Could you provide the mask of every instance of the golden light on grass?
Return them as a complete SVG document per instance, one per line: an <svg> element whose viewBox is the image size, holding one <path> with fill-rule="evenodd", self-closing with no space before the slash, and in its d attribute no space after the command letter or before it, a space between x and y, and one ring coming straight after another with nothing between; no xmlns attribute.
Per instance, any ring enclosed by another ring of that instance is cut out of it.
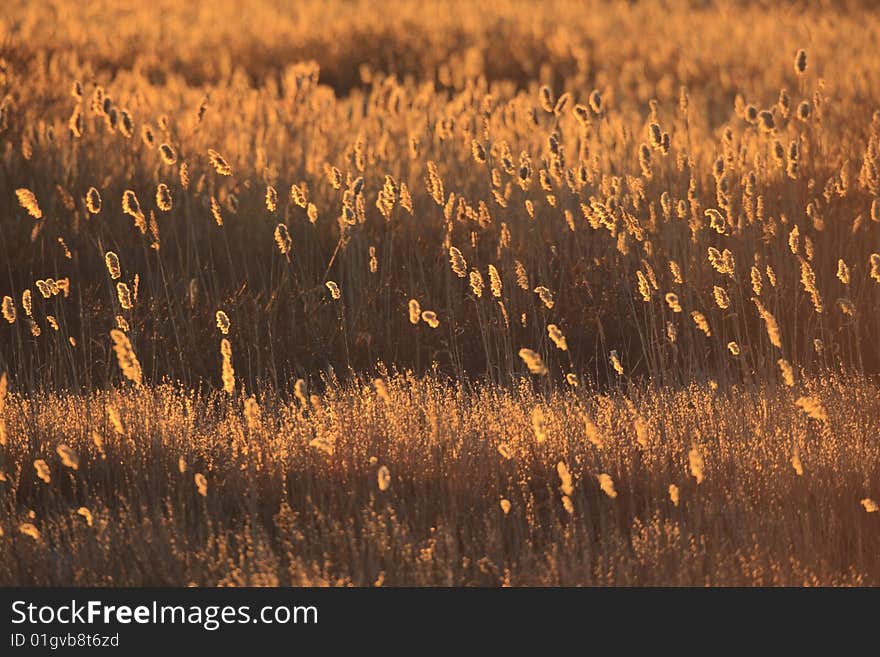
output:
<svg viewBox="0 0 880 657"><path fill-rule="evenodd" d="M9 374L0 408L0 490L12 502L0 510L12 559L0 559L0 583L16 586L129 585L157 581L211 585L762 585L880 584L880 557L870 534L878 498L871 464L877 463L880 288L880 85L880 60L873 55L880 17L867 3L800 3L794 13L766 2L716 3L549 3L446 6L436 0L351 11L337 0L280 14L268 0L248 2L247 22L234 2L213 3L207 14L168 2L86 13L74 0L5 5L0 117L6 210L0 242L0 364ZM832 531L803 540L803 528L826 526L830 510L841 516ZM17 529L32 523L37 543Z"/></svg>
<svg viewBox="0 0 880 657"><path fill-rule="evenodd" d="M196 486L198 494L203 497L207 497L208 491L208 484L207 479L203 473L197 472L194 476L194 482Z"/></svg>

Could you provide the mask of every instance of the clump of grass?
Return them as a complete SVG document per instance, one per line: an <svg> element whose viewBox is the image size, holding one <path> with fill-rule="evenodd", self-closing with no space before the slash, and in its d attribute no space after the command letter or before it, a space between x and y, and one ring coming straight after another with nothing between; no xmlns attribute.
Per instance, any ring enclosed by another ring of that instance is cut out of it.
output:
<svg viewBox="0 0 880 657"><path fill-rule="evenodd" d="M450 12L437 3L392 3L366 24L351 10L317 32L314 19L337 6L306 2L291 16L256 0L243 27L232 3L216 3L210 24L163 0L164 30L143 41L155 6L134 6L123 16L101 0L105 21L96 24L71 0L49 0L51 12L18 2L0 21L16 25L0 48L0 182L9 220L1 224L0 355L0 442L13 445L0 455L0 528L5 580L64 583L160 581L159 562L171 583L438 582L440 571L463 583L623 583L640 581L703 582L710 552L718 583L877 582L868 523L876 516L876 476L866 469L866 429L841 419L840 400L864 392L880 370L880 254L880 84L880 60L871 56L880 19L868 7L779 9L745 3L735 16L717 6L548 2L525 13L514 2ZM794 530L796 508L854 546L846 563L825 544L807 545ZM167 545L133 542L148 527L200 552L201 571ZM691 404L676 425L643 397L646 390L674 405ZM21 446L25 420L42 426L41 454ZM730 535L730 500L746 500L742 534ZM756 511L777 515L785 537L770 536ZM769 66L751 45L769 43L785 66ZM734 399L763 418L759 427L729 407ZM141 567L129 567L102 546L134 555ZM110 559L113 580L100 579L97 555ZM413 561L413 554L438 554L442 567ZM359 517L339 500L352 487ZM449 520L463 509L479 509L472 519ZM663 33L645 35L643 25L663 23ZM243 554L234 568L215 555ZM129 442L157 459L146 463ZM62 546L71 559L48 559ZM743 575L743 559L761 564ZM774 477L731 476L759 470Z"/></svg>
<svg viewBox="0 0 880 657"><path fill-rule="evenodd" d="M875 520L880 479L877 472L880 405L873 384L839 376L791 390L776 385L734 392L697 384L685 389L644 387L601 393L580 388L545 396L524 385L514 389L456 384L407 374L387 374L381 379L326 384L318 397L303 383L291 397L267 390L256 398L163 385L75 395L53 393L27 398L11 391L0 414L7 426L0 503L0 580L4 585L319 584L372 585L384 571L385 585L561 585L656 584L726 585L877 584L880 580L880 545ZM819 420L814 401L794 405L796 396L822 401ZM805 524L834 531L802 532ZM217 549L246 543L252 550Z"/></svg>

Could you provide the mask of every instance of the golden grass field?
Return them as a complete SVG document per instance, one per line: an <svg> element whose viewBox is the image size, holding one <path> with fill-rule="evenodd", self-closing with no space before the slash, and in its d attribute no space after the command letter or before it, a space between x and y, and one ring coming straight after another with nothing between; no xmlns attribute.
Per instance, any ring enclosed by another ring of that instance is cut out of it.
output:
<svg viewBox="0 0 880 657"><path fill-rule="evenodd" d="M139 3L9 0L0 19L0 495L0 585L880 585L880 100L879 15L868 2L458 2L293 2Z"/></svg>

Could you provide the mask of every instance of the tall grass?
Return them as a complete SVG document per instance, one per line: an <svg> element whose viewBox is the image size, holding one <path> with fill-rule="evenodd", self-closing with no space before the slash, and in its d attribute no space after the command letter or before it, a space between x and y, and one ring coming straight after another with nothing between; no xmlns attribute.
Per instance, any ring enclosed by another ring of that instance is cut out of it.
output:
<svg viewBox="0 0 880 657"><path fill-rule="evenodd" d="M327 386L327 393L288 402L272 393L255 400L165 386L78 395L10 396L5 415L10 437L6 447L0 511L0 581L8 585L339 585L613 585L876 585L880 580L880 547L876 513L865 512L880 490L880 456L874 436L880 431L880 408L875 387L858 380L831 378L808 387L809 404L783 386L726 392L696 385L680 390L650 387L602 395L571 391L545 396L524 385L511 390L489 385L469 388L428 378L389 374L376 385L364 380Z"/></svg>
<svg viewBox="0 0 880 657"><path fill-rule="evenodd" d="M488 9L468 3L354 2L250 2L243 20L239 2L185 5L164 0L119 9L115 2L11 1L0 19L0 367L10 392L0 412L1 581L32 583L876 583L877 458L870 440L878 416L871 385L880 369L880 64L874 53L880 22L869 2L547 2L535 7L502 0Z"/></svg>
<svg viewBox="0 0 880 657"><path fill-rule="evenodd" d="M95 2L83 11L56 0L72 51L55 51L43 15L17 6L24 20L3 42L2 188L7 190L1 241L7 271L1 292L15 302L39 280L69 280L69 294L33 296L33 312L3 329L0 362L22 389L105 386L118 380L108 330L125 326L148 382L220 380L213 327L217 309L229 315L240 380L250 390L261 380L280 387L319 371L370 370L379 361L504 382L525 370L514 354L523 347L542 353L556 381L569 372L599 382L614 378L608 355L616 350L628 375L680 383L699 377L736 381L774 377L780 357L811 374L842 366L874 375L880 367L876 336L879 286L870 275L878 230L878 66L866 53L879 24L871 13L741 7L736 16L675 2L656 34L635 29L660 16L649 6L550 4L537 13L545 33L532 34L520 4L503 4L480 18L468 11L432 21L423 59L373 62L378 35L389 53L404 53L439 7L402 3L382 17L361 21L365 12L341 12L348 39L315 27L322 10L310 5L294 17L266 2L253 8L246 29L231 36L215 21L233 7L223 4L203 14L163 6L161 40L121 47L126 29L152 23L154 6L134 8L124 22ZM409 322L409 299L436 314L437 326ZM117 254L123 277L110 283L101 261L109 250ZM546 332L551 323L564 332L569 349L556 354ZM753 38L769 45L760 62L742 54ZM500 294L478 294L473 282L494 276ZM345 66L358 70L358 80L342 85ZM837 274L841 260L850 272L845 284ZM509 40L491 32L503 23Z"/></svg>

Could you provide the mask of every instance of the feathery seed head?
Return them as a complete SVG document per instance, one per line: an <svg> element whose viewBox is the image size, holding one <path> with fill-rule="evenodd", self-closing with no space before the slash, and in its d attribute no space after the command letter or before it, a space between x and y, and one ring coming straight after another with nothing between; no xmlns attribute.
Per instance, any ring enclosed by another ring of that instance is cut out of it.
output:
<svg viewBox="0 0 880 657"><path fill-rule="evenodd" d="M208 156L210 163L218 175L227 176L232 176L232 171L231 167L224 157L214 149L208 149Z"/></svg>
<svg viewBox="0 0 880 657"><path fill-rule="evenodd" d="M547 327L548 335L559 350L566 351L568 348L566 339L563 333L556 324L549 324Z"/></svg>
<svg viewBox="0 0 880 657"><path fill-rule="evenodd" d="M409 320L411 324L416 325L419 323L421 316L421 308L419 303L417 299L413 298L409 300L408 306L409 316Z"/></svg>
<svg viewBox="0 0 880 657"><path fill-rule="evenodd" d="M460 250L454 246L449 248L449 256L452 269L455 274L460 278L465 278L467 275L467 263Z"/></svg>
<svg viewBox="0 0 880 657"><path fill-rule="evenodd" d="M100 194L96 188L90 187L85 197L86 209L92 214L96 214L100 213L102 205L102 200Z"/></svg>
<svg viewBox="0 0 880 657"><path fill-rule="evenodd" d="M16 196L21 207L27 211L29 215L36 219L41 219L43 215L35 195L32 191L26 188L20 188L16 190Z"/></svg>
<svg viewBox="0 0 880 657"><path fill-rule="evenodd" d="M109 250L105 255L105 264L111 279L115 280L121 277L121 271L120 262L117 254Z"/></svg>
<svg viewBox="0 0 880 657"><path fill-rule="evenodd" d="M13 324L16 320L16 307L13 298L9 296L4 296L2 302L2 313L4 318L9 324Z"/></svg>
<svg viewBox="0 0 880 657"><path fill-rule="evenodd" d="M532 374L541 375L545 375L549 372L540 354L528 348L523 348L519 350L518 354L524 362Z"/></svg>

